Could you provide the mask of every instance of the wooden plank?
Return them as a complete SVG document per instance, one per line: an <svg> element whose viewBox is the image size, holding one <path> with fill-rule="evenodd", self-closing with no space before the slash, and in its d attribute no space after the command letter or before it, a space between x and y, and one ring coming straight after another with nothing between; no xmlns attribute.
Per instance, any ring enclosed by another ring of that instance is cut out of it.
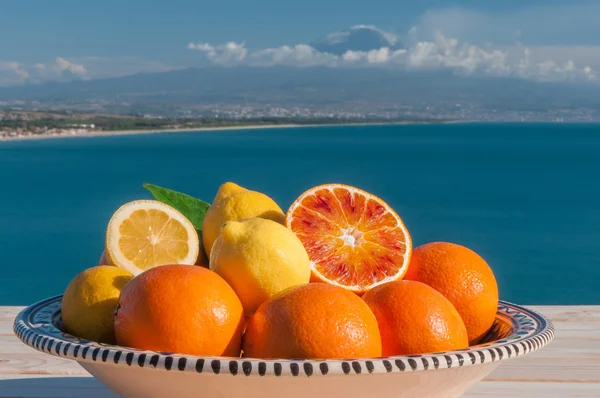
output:
<svg viewBox="0 0 600 398"><path fill-rule="evenodd" d="M13 327L14 318L3 318L5 319L0 318L0 336L14 336Z"/></svg>
<svg viewBox="0 0 600 398"><path fill-rule="evenodd" d="M552 320L554 323L559 322L575 322L579 321L584 322L600 322L600 306L547 306L525 305L525 307L531 309L540 313Z"/></svg>
<svg viewBox="0 0 600 398"><path fill-rule="evenodd" d="M0 390L3 397L44 398L116 398L118 397L93 377L85 376L73 376L69 377L51 376L36 377L26 376L16 376L6 380L5 376L0 375ZM467 398L509 397L518 398L546 398L550 397L571 398L587 398L598 397L600 393L600 388L597 384L581 383L576 385L569 383L519 382L488 382L484 381L476 385L462 397Z"/></svg>
<svg viewBox="0 0 600 398"><path fill-rule="evenodd" d="M88 374L77 362L67 359L40 353L33 352L31 353L24 353L13 355L0 353L0 374L8 375L9 374L56 375L86 375Z"/></svg>
<svg viewBox="0 0 600 398"><path fill-rule="evenodd" d="M10 318L13 319L15 318L17 314L25 308L24 306L0 306L0 322L4 319Z"/></svg>
<svg viewBox="0 0 600 398"><path fill-rule="evenodd" d="M600 363L600 357L585 359L578 359L574 360L567 357L562 357L554 359L539 358L532 355L507 361L503 363L487 377L487 380L528 380L533 381L544 380L558 382L583 382L600 383ZM598 388L600 389L600 384L598 384Z"/></svg>
<svg viewBox="0 0 600 398"><path fill-rule="evenodd" d="M60 376L46 376L16 375L9 377L0 374L0 397L46 398L117 398L118 396L110 391L100 382L94 378L89 376L72 376L68 377Z"/></svg>
<svg viewBox="0 0 600 398"><path fill-rule="evenodd" d="M12 377L8 379L0 374L0 389L3 397L44 398L116 398L118 397L93 377L85 376L73 376L69 377L51 376L35 377L23 375ZM599 397L600 387L594 384L582 383L575 385L568 383L520 382L481 382L475 386L462 397L467 398L509 397L520 398L545 398L550 397L573 398Z"/></svg>
<svg viewBox="0 0 600 398"><path fill-rule="evenodd" d="M0 375L15 374L74 374L87 375L86 371L82 369L80 365L74 361L41 353L30 347L22 343L15 335L11 336L0 336Z"/></svg>
<svg viewBox="0 0 600 398"><path fill-rule="evenodd" d="M493 397L530 398L547 398L551 397L562 398L589 398L593 397L598 398L600 395L600 385L593 383L563 383L541 382L517 382L511 381L501 382L497 381L493 382L488 381L484 381L477 384L464 394L462 398L484 398Z"/></svg>

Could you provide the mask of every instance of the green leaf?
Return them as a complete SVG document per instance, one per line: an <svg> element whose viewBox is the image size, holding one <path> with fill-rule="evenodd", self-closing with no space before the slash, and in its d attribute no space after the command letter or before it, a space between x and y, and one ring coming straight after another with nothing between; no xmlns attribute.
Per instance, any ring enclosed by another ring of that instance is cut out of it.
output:
<svg viewBox="0 0 600 398"><path fill-rule="evenodd" d="M184 216L190 220L196 229L200 232L202 231L202 223L210 204L201 200L180 192L157 186L152 184L144 183L143 187L149 191L153 196L157 200L171 206L181 212Z"/></svg>

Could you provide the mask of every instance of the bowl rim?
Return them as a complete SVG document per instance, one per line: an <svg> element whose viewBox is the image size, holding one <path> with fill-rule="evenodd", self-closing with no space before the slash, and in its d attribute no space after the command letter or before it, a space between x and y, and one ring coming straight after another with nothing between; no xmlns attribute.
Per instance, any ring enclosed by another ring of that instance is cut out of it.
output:
<svg viewBox="0 0 600 398"><path fill-rule="evenodd" d="M87 363L98 363L123 367L137 367L155 370L200 373L218 375L314 377L342 375L377 374L430 371L481 365L506 360L536 351L548 344L554 337L554 325L542 315L519 305L500 300L497 313L511 321L515 330L512 334L499 340L460 350L426 354L367 358L310 360L296 359L269 359L199 356L141 350L114 345L93 342L75 337L62 331L55 326L55 320L60 315L62 295L44 299L25 308L15 318L13 328L16 336L25 344L43 353Z"/></svg>

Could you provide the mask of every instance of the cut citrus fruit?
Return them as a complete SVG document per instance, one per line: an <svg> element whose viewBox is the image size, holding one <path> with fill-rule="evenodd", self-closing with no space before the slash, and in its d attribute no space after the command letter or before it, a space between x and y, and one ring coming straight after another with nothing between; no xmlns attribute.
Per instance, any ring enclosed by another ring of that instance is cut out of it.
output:
<svg viewBox="0 0 600 398"><path fill-rule="evenodd" d="M342 287L360 294L380 284L401 279L407 271L412 250L412 244L410 236L400 217L381 199L360 189L340 184L325 184L313 188L303 193L289 208L286 218L287 225L300 239L309 255L314 280L330 283Z"/></svg>
<svg viewBox="0 0 600 398"><path fill-rule="evenodd" d="M199 240L197 232L191 222L177 210L161 202L152 200L136 200L128 203L120 207L114 214L109 222L106 233L106 245L105 252L110 263L137 275L146 270L157 266L169 264L195 264L199 254Z"/></svg>

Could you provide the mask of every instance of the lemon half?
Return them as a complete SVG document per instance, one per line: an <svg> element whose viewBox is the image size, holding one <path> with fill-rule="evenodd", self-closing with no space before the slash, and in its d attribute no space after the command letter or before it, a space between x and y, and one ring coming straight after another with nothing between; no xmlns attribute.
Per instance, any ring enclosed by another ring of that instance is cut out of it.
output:
<svg viewBox="0 0 600 398"><path fill-rule="evenodd" d="M161 202L152 200L137 200L125 204L116 211L109 222L106 233L105 251L107 258L111 264L137 275L144 271L161 265L174 264L195 264L198 258L200 246L198 234L192 223L181 213L174 208Z"/></svg>

